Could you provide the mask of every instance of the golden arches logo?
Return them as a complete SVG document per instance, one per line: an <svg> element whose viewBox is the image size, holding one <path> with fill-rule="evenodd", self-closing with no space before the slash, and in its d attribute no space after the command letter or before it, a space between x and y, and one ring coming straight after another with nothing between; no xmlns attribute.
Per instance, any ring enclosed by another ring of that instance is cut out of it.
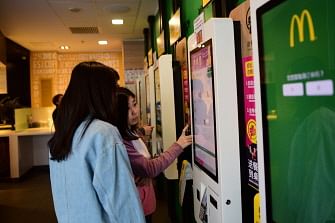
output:
<svg viewBox="0 0 335 223"><path fill-rule="evenodd" d="M301 14L300 17L296 14L293 15L291 19L290 26L290 47L292 48L295 46L294 31L295 24L297 24L298 30L298 34L299 42L303 42L304 40L304 23L306 18L307 20L309 32L309 37L310 41L315 41L316 39L314 28L314 26L312 18L308 10L306 9L304 9Z"/></svg>

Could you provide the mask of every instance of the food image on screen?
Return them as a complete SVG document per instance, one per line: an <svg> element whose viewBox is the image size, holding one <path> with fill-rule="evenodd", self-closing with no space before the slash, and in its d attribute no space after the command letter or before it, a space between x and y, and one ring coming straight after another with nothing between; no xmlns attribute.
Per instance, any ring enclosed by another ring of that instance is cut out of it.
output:
<svg viewBox="0 0 335 223"><path fill-rule="evenodd" d="M203 47L197 48L190 53L191 69L192 104L193 112L192 116L193 122L192 124L194 141L194 153L195 163L217 182L217 170L216 147L214 100L214 87L212 59L212 47L211 40L209 40L205 43L201 45Z"/></svg>
<svg viewBox="0 0 335 223"><path fill-rule="evenodd" d="M289 223L302 222L306 223L319 222L335 222L335 102L334 91L335 69L335 12L335 1L325 0L314 1L310 0L303 1L272 1L261 8L257 11L260 49L260 59L261 77L263 77L262 90L262 108L264 128L264 151L267 155L266 177L266 184L271 189L267 191L267 196L271 202L266 203L269 214L268 222Z"/></svg>

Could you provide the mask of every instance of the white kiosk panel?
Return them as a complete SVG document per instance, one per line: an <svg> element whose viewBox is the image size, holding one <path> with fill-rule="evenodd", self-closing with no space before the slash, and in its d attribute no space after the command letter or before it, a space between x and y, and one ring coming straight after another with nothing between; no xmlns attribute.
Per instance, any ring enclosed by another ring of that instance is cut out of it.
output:
<svg viewBox="0 0 335 223"><path fill-rule="evenodd" d="M234 28L232 19L226 18L213 18L205 23L202 30L202 41L198 44L196 34L191 35L188 41L189 51L189 62L192 110L192 134L194 135L193 154L193 178L195 218L197 222L207 222L212 223L221 222L228 223L232 222L237 223L242 221L241 193L239 147L238 111L236 77L235 48Z"/></svg>
<svg viewBox="0 0 335 223"><path fill-rule="evenodd" d="M160 96L161 97L157 97L157 88L156 91L156 100L160 98L160 106L161 114L159 115L161 120L161 131L156 134L161 136L161 145L156 149L163 151L171 146L176 140L176 129L175 108L174 95L173 76L172 59L172 55L161 55L158 60L158 74L157 71L154 73L160 77L156 77L156 81L159 81L160 92ZM175 160L164 172L165 177L170 180L174 179L178 179L177 160ZM156 109L156 119L157 117L157 107ZM156 125L156 130L158 130L157 127Z"/></svg>

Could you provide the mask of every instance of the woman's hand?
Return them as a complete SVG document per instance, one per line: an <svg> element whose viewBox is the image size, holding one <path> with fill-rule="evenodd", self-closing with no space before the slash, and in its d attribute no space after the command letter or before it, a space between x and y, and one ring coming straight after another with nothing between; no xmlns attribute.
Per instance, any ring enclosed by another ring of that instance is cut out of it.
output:
<svg viewBox="0 0 335 223"><path fill-rule="evenodd" d="M154 127L149 125L145 125L141 127L145 130L144 131L145 136L151 136L152 132Z"/></svg>
<svg viewBox="0 0 335 223"><path fill-rule="evenodd" d="M181 135L176 142L178 144L184 149L192 143L192 135L186 135L186 132L188 128L188 125L186 125L183 130Z"/></svg>

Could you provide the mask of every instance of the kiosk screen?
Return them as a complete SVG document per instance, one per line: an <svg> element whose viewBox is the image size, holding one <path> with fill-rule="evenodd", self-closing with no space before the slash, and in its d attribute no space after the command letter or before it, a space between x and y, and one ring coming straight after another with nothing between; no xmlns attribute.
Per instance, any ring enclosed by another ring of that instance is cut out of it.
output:
<svg viewBox="0 0 335 223"><path fill-rule="evenodd" d="M335 102L334 91L335 69L335 12L335 1L327 0L287 1L271 1L257 9L257 27L259 32L258 37L260 49L259 53L263 122L264 147L266 170L267 207L270 222L283 222L287 223L300 222L335 222Z"/></svg>
<svg viewBox="0 0 335 223"><path fill-rule="evenodd" d="M155 92L155 103L156 121L156 132L160 138L161 136L162 138L162 128L161 111L161 94L160 81L160 77L158 68L157 67L154 71Z"/></svg>
<svg viewBox="0 0 335 223"><path fill-rule="evenodd" d="M192 116L193 122L192 129L193 127L194 147L194 162L213 179L217 181L217 163L216 140L214 98L214 79L212 56L212 47L211 40L206 41L202 46L193 50L190 54L191 68L191 79L192 101L193 112Z"/></svg>
<svg viewBox="0 0 335 223"><path fill-rule="evenodd" d="M151 120L150 103L150 90L149 79L149 75L146 75L145 77L145 81L146 97L146 113L147 123L145 124L150 125L151 125Z"/></svg>

